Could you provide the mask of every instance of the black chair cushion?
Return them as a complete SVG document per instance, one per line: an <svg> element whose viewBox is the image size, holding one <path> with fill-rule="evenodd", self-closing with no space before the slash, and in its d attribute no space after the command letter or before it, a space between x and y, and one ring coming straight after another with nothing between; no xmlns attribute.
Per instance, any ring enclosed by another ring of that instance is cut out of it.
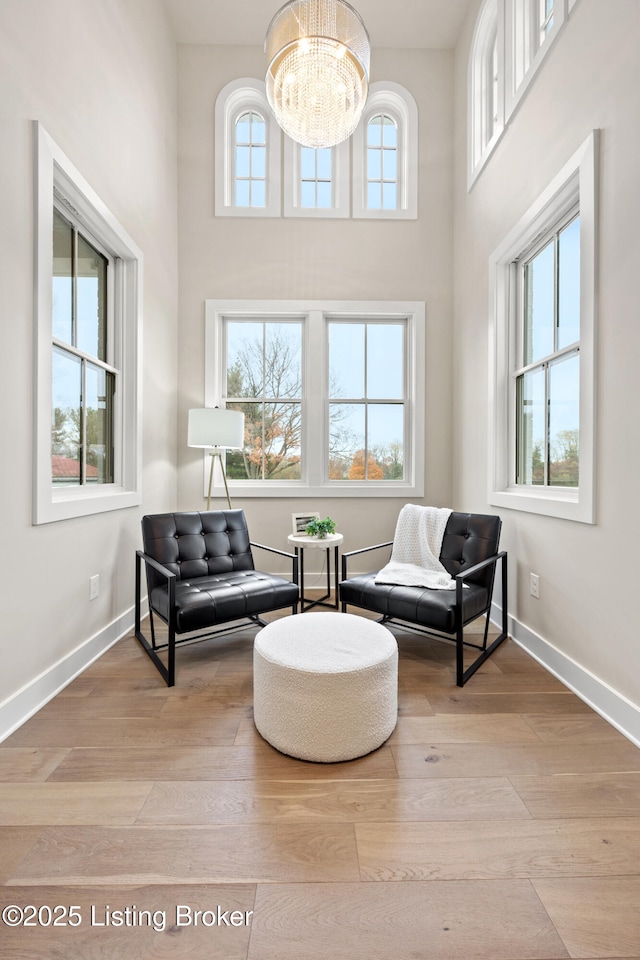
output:
<svg viewBox="0 0 640 960"><path fill-rule="evenodd" d="M175 581L176 633L182 633L208 628L217 623L253 616L290 605L298 603L298 585L281 577L254 570L239 570L214 575ZM168 620L168 591L165 580L165 585L154 588L151 593L151 606L163 619Z"/></svg>
<svg viewBox="0 0 640 960"><path fill-rule="evenodd" d="M340 597L342 602L373 611L392 619L403 620L447 633L454 633L456 629L455 616L456 590L436 590L418 586L407 586L378 584L374 583L377 573L373 572L353 577L340 583ZM488 588L471 583L468 588L463 586L463 623L467 623L483 613L488 604Z"/></svg>

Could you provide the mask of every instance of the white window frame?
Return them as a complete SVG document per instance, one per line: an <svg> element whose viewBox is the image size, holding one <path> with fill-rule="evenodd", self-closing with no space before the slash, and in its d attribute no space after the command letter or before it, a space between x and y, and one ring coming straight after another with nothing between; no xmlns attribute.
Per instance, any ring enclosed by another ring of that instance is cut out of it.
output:
<svg viewBox="0 0 640 960"><path fill-rule="evenodd" d="M328 208L315 208L303 207L301 203L301 145L284 135L284 176L287 187L284 197L284 213L286 217L325 218L348 218L350 213L350 156L349 141L345 140L332 148L332 206Z"/></svg>
<svg viewBox="0 0 640 960"><path fill-rule="evenodd" d="M597 230L597 174L598 132L594 130L491 256L489 264L490 276L490 324L489 351L490 379L489 412L489 503L496 506L588 523L596 523L595 498L595 449L596 427L595 382ZM511 373L522 365L518 350L517 264L519 258L532 248L537 239L552 229L574 206L579 203L580 223L580 457L579 484L577 488L529 486L515 483L516 446L515 383Z"/></svg>
<svg viewBox="0 0 640 960"><path fill-rule="evenodd" d="M229 83L221 90L216 100L215 113L215 216L250 217L281 217L281 151L282 133L267 102L264 82L251 78L240 78ZM264 117L266 132L266 204L262 207L235 206L235 127L237 119L246 112L256 112Z"/></svg>
<svg viewBox="0 0 640 960"><path fill-rule="evenodd" d="M402 85L387 81L381 81L371 84L363 115L353 135L353 217L367 219L418 219L418 191L419 137L417 105L411 93ZM398 129L398 204L396 209L369 209L367 205L367 128L370 120L381 113L393 117Z"/></svg>
<svg viewBox="0 0 640 960"><path fill-rule="evenodd" d="M534 78L567 22L577 0L555 0L552 27L540 43L540 0L484 0L477 18L469 56L467 85L468 89L467 149L468 159L467 186L470 190L492 154L532 84ZM495 18L497 31L499 80L498 85L498 122L488 141L482 135L486 126L487 98L486 69Z"/></svg>
<svg viewBox="0 0 640 960"><path fill-rule="evenodd" d="M205 304L205 407L224 406L224 320L228 318L285 319L304 319L303 374L302 424L303 476L301 480L228 481L236 496L249 497L420 497L424 496L425 356L425 303L417 301L388 301L208 300ZM406 320L406 407L409 412L405 426L405 479L400 481L328 480L328 442L326 416L328 347L325 322L333 318L371 320ZM208 487L209 463L206 455L203 459L202 487L204 496ZM224 494L221 477L215 479L216 495Z"/></svg>
<svg viewBox="0 0 640 960"><path fill-rule="evenodd" d="M36 179L35 216L35 281L34 326L35 369L33 508L33 524L39 524L134 506L141 502L140 482L141 474L141 413L138 392L141 363L140 335L142 308L143 254L80 173L40 124L34 123ZM52 297L53 251L52 243L54 191L58 205L72 214L113 258L113 366L119 370L119 388L114 401L114 483L53 486L51 475L52 361Z"/></svg>

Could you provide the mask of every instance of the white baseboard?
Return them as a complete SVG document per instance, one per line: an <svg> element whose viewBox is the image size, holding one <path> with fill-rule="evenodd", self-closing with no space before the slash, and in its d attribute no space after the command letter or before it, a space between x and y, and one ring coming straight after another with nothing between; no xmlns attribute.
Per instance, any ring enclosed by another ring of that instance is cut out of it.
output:
<svg viewBox="0 0 640 960"><path fill-rule="evenodd" d="M513 617L508 616L509 634L513 640L581 699L634 744L640 747L640 708L533 631ZM502 611L498 605L492 604L492 619L499 626L502 622Z"/></svg>
<svg viewBox="0 0 640 960"><path fill-rule="evenodd" d="M119 640L134 628L134 608L132 607L110 623L0 704L0 743L9 736Z"/></svg>

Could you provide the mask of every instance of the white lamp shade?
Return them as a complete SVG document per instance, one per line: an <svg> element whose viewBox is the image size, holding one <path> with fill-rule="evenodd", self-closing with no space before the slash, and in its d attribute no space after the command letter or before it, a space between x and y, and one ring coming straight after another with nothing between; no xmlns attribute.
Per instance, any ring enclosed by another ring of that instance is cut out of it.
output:
<svg viewBox="0 0 640 960"><path fill-rule="evenodd" d="M244 414L237 411L216 408L210 408L190 409L188 415L188 446L204 448L213 447L220 447L234 449L241 449L244 445Z"/></svg>

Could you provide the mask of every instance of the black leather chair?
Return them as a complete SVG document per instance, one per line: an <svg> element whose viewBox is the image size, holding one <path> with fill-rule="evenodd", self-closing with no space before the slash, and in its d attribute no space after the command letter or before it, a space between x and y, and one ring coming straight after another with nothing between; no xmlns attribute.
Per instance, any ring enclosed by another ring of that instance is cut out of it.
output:
<svg viewBox="0 0 640 960"><path fill-rule="evenodd" d="M136 551L135 634L170 687L175 684L175 647L182 642L197 640L238 629L238 625L211 631L218 624L247 619L252 623L264 626L261 614L288 606L297 614L298 597L298 561L296 555L250 542L244 511L236 509L204 512L172 513L144 516L142 520L143 550ZM292 560L292 580L255 570L251 547L288 557ZM145 566L149 605L151 641L141 632L141 570L143 562ZM168 625L167 643L157 644L154 615ZM157 653L166 649L168 653L166 666ZM180 640L176 635L189 634Z"/></svg>
<svg viewBox="0 0 640 960"><path fill-rule="evenodd" d="M348 604L381 614L380 623L395 623L441 639L456 640L456 683L461 687L507 636L507 553L498 551L502 520L498 516L452 512L446 526L439 559L456 583L456 591L431 589L425 587L375 584L376 572L348 578L348 562L353 556L393 545L392 541L344 553L342 557L342 581L339 586L342 611L346 612ZM494 581L498 560L501 560L502 606L502 627L499 637L487 648L487 640ZM464 639L464 627L484 614L486 618L482 646ZM480 655L464 670L464 662L464 646L481 650Z"/></svg>

